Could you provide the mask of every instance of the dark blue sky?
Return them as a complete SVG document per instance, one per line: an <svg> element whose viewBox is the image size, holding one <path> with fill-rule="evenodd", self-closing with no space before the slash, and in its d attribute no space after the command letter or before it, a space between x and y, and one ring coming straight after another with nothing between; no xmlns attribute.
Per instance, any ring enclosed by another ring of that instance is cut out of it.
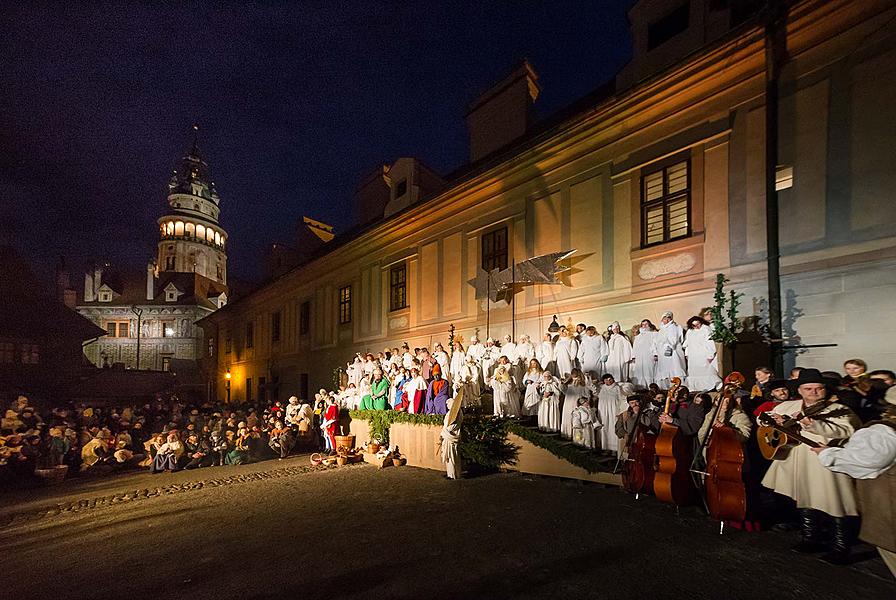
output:
<svg viewBox="0 0 896 600"><path fill-rule="evenodd" d="M290 240L293 224L305 214L332 224L339 231L351 227L351 197L361 173L400 156L417 156L443 174L465 163L468 151L463 117L467 104L524 56L540 74L539 114L548 115L608 80L628 59L631 49L625 13L632 1L569 1L357 2L184 3L6 3L0 13L0 233L33 257L33 264L46 275L58 256L63 254L74 272L94 258L138 267L156 254L157 218L163 214L167 179L188 145L190 124L200 123L202 147L221 196L222 224L229 233L230 274L250 278L260 274L260 254L269 242Z"/></svg>

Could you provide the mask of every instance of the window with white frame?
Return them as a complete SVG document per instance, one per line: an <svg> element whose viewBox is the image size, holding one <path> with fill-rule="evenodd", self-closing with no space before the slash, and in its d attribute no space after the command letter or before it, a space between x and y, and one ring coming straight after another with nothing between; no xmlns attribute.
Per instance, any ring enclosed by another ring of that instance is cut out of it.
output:
<svg viewBox="0 0 896 600"><path fill-rule="evenodd" d="M647 173L641 179L642 246L646 247L689 236L691 231L690 220L690 195L691 181L689 160L683 160Z"/></svg>

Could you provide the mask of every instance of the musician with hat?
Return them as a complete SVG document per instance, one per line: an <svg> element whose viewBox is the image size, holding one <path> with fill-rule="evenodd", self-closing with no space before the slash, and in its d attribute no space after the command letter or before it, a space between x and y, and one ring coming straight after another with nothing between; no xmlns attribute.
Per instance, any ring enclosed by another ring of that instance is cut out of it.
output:
<svg viewBox="0 0 896 600"><path fill-rule="evenodd" d="M849 555L851 518L859 514L852 482L847 475L830 471L823 466L818 457L804 442L789 449L784 458L773 462L762 481L762 485L794 500L799 511L802 539L793 549L802 553L822 552L828 548L822 537L822 520L829 517L833 522L833 542L829 552L823 558L830 562L843 562ZM814 444L833 445L850 437L860 425L858 417L848 408L837 402L835 397L829 398L828 387L836 383L828 380L816 369L807 368L801 370L798 377L790 383L802 399L782 401L765 414L771 416L777 426L785 428Z"/></svg>

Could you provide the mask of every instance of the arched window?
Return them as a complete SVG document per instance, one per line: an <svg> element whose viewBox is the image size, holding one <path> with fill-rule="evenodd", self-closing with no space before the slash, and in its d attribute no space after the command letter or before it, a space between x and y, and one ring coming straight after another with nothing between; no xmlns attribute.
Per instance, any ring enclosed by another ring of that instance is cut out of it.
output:
<svg viewBox="0 0 896 600"><path fill-rule="evenodd" d="M195 234L195 226L193 223L187 222L185 228L185 232L187 237L193 237Z"/></svg>
<svg viewBox="0 0 896 600"><path fill-rule="evenodd" d="M204 225L200 224L199 223L196 227L196 235L199 239L203 239L203 241L206 237L206 229Z"/></svg>
<svg viewBox="0 0 896 600"><path fill-rule="evenodd" d="M214 230L210 228L209 227L206 231L206 240L211 243L214 239Z"/></svg>
<svg viewBox="0 0 896 600"><path fill-rule="evenodd" d="M175 223L175 227L174 234L177 236L183 236L184 232L184 224L182 221L178 221Z"/></svg>
<svg viewBox="0 0 896 600"><path fill-rule="evenodd" d="M167 222L165 226L167 235L173 235L174 233L174 223L170 221L168 222Z"/></svg>
<svg viewBox="0 0 896 600"><path fill-rule="evenodd" d="M215 244L217 245L221 245L221 237L219 233L217 231L215 234Z"/></svg>

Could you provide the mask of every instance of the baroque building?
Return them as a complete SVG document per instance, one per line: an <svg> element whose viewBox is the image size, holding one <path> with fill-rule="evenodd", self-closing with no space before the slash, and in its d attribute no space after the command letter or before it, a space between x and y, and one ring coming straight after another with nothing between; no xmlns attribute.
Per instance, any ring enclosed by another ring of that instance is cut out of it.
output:
<svg viewBox="0 0 896 600"><path fill-rule="evenodd" d="M106 335L84 349L88 359L97 366L106 367L118 364L131 368L168 371L175 360L197 361L202 354L214 350L205 346L203 331L194 323L226 304L228 295L226 261L227 234L219 223L219 200L207 163L202 159L195 137L192 146L168 183L167 214L158 220L159 236L156 259L150 262L143 272L111 270L108 265L98 265L85 274L83 293L77 303L77 310L106 331Z"/></svg>
<svg viewBox="0 0 896 600"><path fill-rule="evenodd" d="M766 36L759 2L706 2L699 0L641 0L629 12L634 48L632 61L612 81L545 121L534 121L532 107L540 90L535 71L525 62L471 104L467 117L472 161L416 197L397 203L397 186L378 220L341 235L301 265L200 321L216 351L208 359L218 396L244 401L274 394L278 382L284 396L332 385L332 372L358 351L446 343L450 324L468 341L474 330L497 338L513 332L541 336L553 318L604 326L617 320L626 328L671 309L681 322L712 303L716 275L723 272L743 298L741 316L748 325L764 322L767 300L765 114ZM861 355L874 367L892 368L896 358L890 331L896 294L896 222L890 173L896 160L896 31L887 25L896 17L893 1L805 0L792 3L786 22L787 59L781 71L776 174L780 214L781 278L786 364L838 369L845 359ZM482 269L503 268L535 256L575 248L559 285L523 286L510 303L477 300L470 282ZM763 343L739 347L738 356L762 355ZM398 178L376 178L377 185L398 186Z"/></svg>

